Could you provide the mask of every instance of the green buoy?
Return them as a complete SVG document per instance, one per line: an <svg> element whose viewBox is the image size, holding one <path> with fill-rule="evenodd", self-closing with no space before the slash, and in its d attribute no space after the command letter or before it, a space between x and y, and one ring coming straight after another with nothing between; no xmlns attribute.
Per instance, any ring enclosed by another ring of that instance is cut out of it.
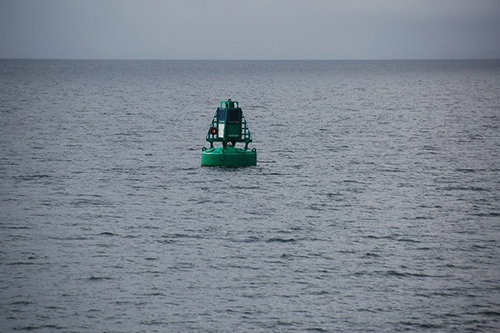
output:
<svg viewBox="0 0 500 333"><path fill-rule="evenodd" d="M220 102L220 107L217 108L210 127L206 136L206 141L210 143L210 148L203 147L201 157L201 166L225 166L229 167L236 166L255 166L257 163L257 153L255 148L249 150L248 144L253 141L242 110L239 106L239 102L228 99L229 100ZM245 143L244 148L235 147L237 142ZM222 147L214 147L214 142L222 142Z"/></svg>

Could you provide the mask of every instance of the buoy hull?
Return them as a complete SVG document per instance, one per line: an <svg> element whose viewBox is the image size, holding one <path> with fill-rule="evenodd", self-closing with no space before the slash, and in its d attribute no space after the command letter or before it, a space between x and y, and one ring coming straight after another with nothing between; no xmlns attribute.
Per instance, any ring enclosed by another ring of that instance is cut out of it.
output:
<svg viewBox="0 0 500 333"><path fill-rule="evenodd" d="M257 163L257 153L255 149L250 150L229 146L225 147L203 148L201 156L201 166L224 166L228 167L245 166L255 166Z"/></svg>

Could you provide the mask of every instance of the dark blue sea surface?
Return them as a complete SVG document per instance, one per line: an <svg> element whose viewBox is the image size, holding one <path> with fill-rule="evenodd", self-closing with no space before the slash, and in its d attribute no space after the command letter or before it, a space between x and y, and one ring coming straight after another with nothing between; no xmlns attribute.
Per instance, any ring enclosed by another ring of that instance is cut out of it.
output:
<svg viewBox="0 0 500 333"><path fill-rule="evenodd" d="M73 332L336 332L373 331L500 332L500 61L74 61L0 60L0 331ZM258 166L246 168L208 168L200 166L201 151L214 111L221 99L237 99L243 109L258 152Z"/></svg>

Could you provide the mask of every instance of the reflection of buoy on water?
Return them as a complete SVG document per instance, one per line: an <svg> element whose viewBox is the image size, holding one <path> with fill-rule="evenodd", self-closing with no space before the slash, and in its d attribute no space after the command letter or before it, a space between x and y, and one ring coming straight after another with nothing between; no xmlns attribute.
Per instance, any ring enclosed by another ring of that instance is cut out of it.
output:
<svg viewBox="0 0 500 333"><path fill-rule="evenodd" d="M257 153L255 148L249 150L248 144L253 141L242 110L239 106L239 102L230 100L220 102L220 107L217 108L210 127L206 136L206 141L210 143L210 148L202 148L201 165L204 166L255 166L257 162ZM237 142L245 143L244 148L235 147ZM223 147L214 147L214 142L221 142Z"/></svg>

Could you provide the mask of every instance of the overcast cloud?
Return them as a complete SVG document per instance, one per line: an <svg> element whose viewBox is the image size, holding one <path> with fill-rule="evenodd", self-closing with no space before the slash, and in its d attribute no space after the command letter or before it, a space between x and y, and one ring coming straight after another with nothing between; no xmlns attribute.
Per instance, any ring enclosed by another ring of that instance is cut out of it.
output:
<svg viewBox="0 0 500 333"><path fill-rule="evenodd" d="M500 58L500 0L136 0L0 0L0 58L101 59L447 59Z"/></svg>

